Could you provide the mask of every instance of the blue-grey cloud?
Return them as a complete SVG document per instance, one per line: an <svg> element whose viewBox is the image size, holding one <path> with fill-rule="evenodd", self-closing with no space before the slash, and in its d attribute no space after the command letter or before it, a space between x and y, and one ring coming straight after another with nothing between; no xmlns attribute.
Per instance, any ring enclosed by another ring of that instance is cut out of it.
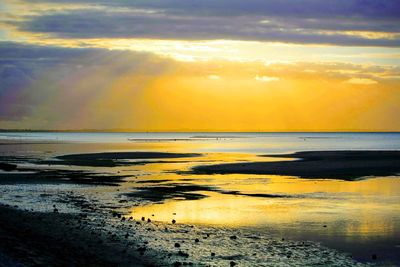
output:
<svg viewBox="0 0 400 267"><path fill-rule="evenodd" d="M337 0L333 1L319 0L214 0L193 0L189 1L185 0L116 0L112 1L100 0L57 0L53 1L37 0L31 0L28 2L71 3L99 4L114 7L125 7L158 10L162 10L172 14L219 16L265 15L314 18L319 17L323 18L327 17L346 17L350 16L354 17L383 18L392 18L399 19L400 2L396 0Z"/></svg>
<svg viewBox="0 0 400 267"><path fill-rule="evenodd" d="M18 120L25 115L30 113L32 109L32 101L26 101L26 90L38 77L42 72L60 65L64 64L67 59L73 57L78 57L88 53L93 53L93 51L85 49L67 49L52 47L45 47L25 45L9 42L4 42L0 44L0 120Z"/></svg>
<svg viewBox="0 0 400 267"><path fill-rule="evenodd" d="M73 92L76 79L83 79L87 76L95 74L101 69L102 75L97 78L98 82L88 86L87 90L94 94L98 93L117 77L123 76L127 73L140 76L155 77L168 68L172 61L151 54L128 51L110 51L105 49L87 48L65 48L45 46L26 45L18 43L6 42L0 42L0 121L17 121L30 114L44 102L57 95L68 95L68 91ZM85 103L91 96L82 94L73 94L75 98L65 99L65 107L59 106L59 110L69 110L70 115L76 107Z"/></svg>
<svg viewBox="0 0 400 267"><path fill-rule="evenodd" d="M205 0L186 1L182 0L149 1L106 1L74 0L79 3L100 6L104 8L90 11L86 10L70 10L62 12L50 13L29 17L22 21L11 22L22 30L27 31L46 33L63 38L125 37L130 38L183 39L199 40L224 39L247 40L346 45L373 46L400 46L400 2L396 0L342 0L334 1L312 0L273 0L269 1L253 0L242 1L236 0L221 0L217 1ZM368 36L360 34L356 35L349 33L353 31L388 33L399 34L390 36ZM70 3L73 1L59 1L58 2Z"/></svg>

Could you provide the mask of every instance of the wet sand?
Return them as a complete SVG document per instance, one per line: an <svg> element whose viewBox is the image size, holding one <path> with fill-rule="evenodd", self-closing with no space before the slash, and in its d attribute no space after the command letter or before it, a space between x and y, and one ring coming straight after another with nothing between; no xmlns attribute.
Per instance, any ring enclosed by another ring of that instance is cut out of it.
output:
<svg viewBox="0 0 400 267"><path fill-rule="evenodd" d="M191 153L174 153L152 152L108 152L104 153L96 153L74 154L65 155L61 156L57 156L55 160L49 160L40 162L43 164L48 164L71 165L78 166L101 167L108 167L125 166L143 164L149 163L148 161L144 161L143 160L164 159L188 158L201 156L201 154ZM133 162L128 160L142 160L142 161L137 161Z"/></svg>
<svg viewBox="0 0 400 267"><path fill-rule="evenodd" d="M68 214L55 212L51 213L28 212L1 205L0 206L0 253L7 256L0 257L0 266L5 266L12 262L21 266L154 266L155 264L151 258L143 257L131 243L120 236L115 235L110 238L102 228L104 221L99 218L96 220L89 220L86 214Z"/></svg>
<svg viewBox="0 0 400 267"><path fill-rule="evenodd" d="M300 262L307 266L321 265L326 266L365 266L353 260L349 256L308 241L292 241L260 234L243 232L232 229L204 227L183 224L152 222L150 218L134 219L120 213L104 214L92 207L88 211L76 213L38 212L19 210L9 206L0 205L0 266L9 266L10 262L17 266L272 266L283 265L291 266L296 265Z"/></svg>
<svg viewBox="0 0 400 267"><path fill-rule="evenodd" d="M56 192L53 211L43 212L20 209L25 207L0 206L0 266L7 266L10 262L14 265L39 266L179 266L186 265L203 266L207 265L216 266L267 266L303 264L310 266L316 265L347 266L364 265L351 259L349 255L322 246L316 242L286 240L281 236L247 232L242 229L229 229L222 227L209 227L176 223L172 221L174 213L168 222L157 221L157 214L144 218L142 214L120 213L123 207L111 206L95 199L89 200L86 194L79 195L71 189L63 196ZM17 168L13 174L5 173L0 174L0 184L13 184L30 183L34 184L51 183L56 185L68 183L99 188L103 186L118 186L129 176L119 175L100 175L95 172L39 168L38 170L28 169L19 166L21 159L16 159ZM224 191L214 187L183 184L170 184L166 186L144 186L130 193L117 191L116 197L129 208L136 205L141 205L144 201L157 202L175 198L184 200L201 199L205 197L200 191L209 191L226 194L273 198L288 196L283 195L247 194L236 191ZM143 152L75 154L56 157L59 160L90 161L96 166L98 160L122 160L149 157L187 157L200 155L191 153L185 154L163 153L143 154ZM77 206L78 212L61 212L60 203ZM391 159L393 155L380 156ZM10 157L10 162L15 163L14 159ZM33 173L22 173L29 170Z"/></svg>
<svg viewBox="0 0 400 267"><path fill-rule="evenodd" d="M391 176L400 173L400 151L306 151L291 154L269 155L262 155L265 157L275 157L292 159L294 160L270 162L249 162L199 166L193 168L194 172L200 174L231 174L235 173L242 174L262 174L277 175L294 176L308 178L323 178L349 180L354 180L369 176Z"/></svg>

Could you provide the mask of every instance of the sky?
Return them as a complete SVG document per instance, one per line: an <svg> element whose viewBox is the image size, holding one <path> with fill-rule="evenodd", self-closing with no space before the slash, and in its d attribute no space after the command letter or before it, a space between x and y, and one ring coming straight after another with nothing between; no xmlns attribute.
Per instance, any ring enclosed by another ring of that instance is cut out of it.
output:
<svg viewBox="0 0 400 267"><path fill-rule="evenodd" d="M396 0L132 0L0 0L0 129L99 130L162 131L400 131L400 1Z"/></svg>

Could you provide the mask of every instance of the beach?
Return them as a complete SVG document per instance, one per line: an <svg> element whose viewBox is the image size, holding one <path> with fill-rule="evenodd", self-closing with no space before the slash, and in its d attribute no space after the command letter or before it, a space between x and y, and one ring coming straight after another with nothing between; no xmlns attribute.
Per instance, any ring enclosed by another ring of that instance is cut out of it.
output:
<svg viewBox="0 0 400 267"><path fill-rule="evenodd" d="M115 135L107 135L100 141L91 142L76 140L49 140L48 135L45 140L2 140L0 160L0 238L0 266L35 266L39 265L72 266L272 266L280 265L327 266L395 266L399 263L398 252L398 239L400 228L397 223L399 207L398 176L399 154L397 150L375 149L376 141L363 140L366 150L356 149L357 142L348 150L330 150L333 137L326 134L311 139L305 144L302 136L282 135L278 141L275 135L256 136L238 133L229 135L221 134L221 140L216 134L204 141L204 134L178 135L166 135L164 143L157 134L153 141L137 136L124 136L124 140L114 140ZM289 138L300 147L293 153L287 150L274 151L269 148ZM300 150L305 145L315 150L309 151ZM244 142L249 151L241 150ZM266 144L265 150L260 150L261 144ZM323 144L328 150L318 149Z"/></svg>

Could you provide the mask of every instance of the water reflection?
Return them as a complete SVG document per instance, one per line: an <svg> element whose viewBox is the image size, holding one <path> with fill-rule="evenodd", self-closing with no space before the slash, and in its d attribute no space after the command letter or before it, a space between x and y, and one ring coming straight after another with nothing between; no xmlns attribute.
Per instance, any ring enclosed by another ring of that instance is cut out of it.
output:
<svg viewBox="0 0 400 267"><path fill-rule="evenodd" d="M319 223L316 227L325 234L333 231L338 234L363 236L370 235L392 236L398 229L394 224L400 213L399 202L400 198L395 195L395 190L387 190L388 187L398 187L398 182L394 179L386 178L381 181L384 185L381 192L375 187L376 181L368 185L368 181L354 182L338 188L346 188L349 194L339 190L335 193L333 189L321 192L321 186L314 183L299 181L299 191L293 194L293 183L287 184L280 182L279 191L270 190L262 190L270 185L274 189L274 178L270 178L268 185L246 185L242 188L239 183L232 185L218 183L221 190L244 190L239 192L250 192L250 187L254 187L256 192L267 193L272 196L282 196L276 197L242 196L206 191L193 191L192 193L202 194L208 197L195 200L170 199L165 202L137 207L132 210L133 215L149 217L154 214L156 220L169 221L174 218L181 223L221 225L234 227L253 226L272 226L280 228L284 225L296 223L308 222ZM337 221L346 221L346 225L338 228L333 227ZM290 190L285 191L285 185L289 185ZM321 228L326 225L329 231Z"/></svg>
<svg viewBox="0 0 400 267"><path fill-rule="evenodd" d="M154 142L126 142L127 138L149 137L145 134L120 134L116 136L112 134L96 135L93 142L81 141L85 139L92 140L90 134L82 138L78 133L71 137L64 133L59 138L66 136L75 141L62 140L56 142L40 139L40 143L3 143L0 147L0 154L5 155L22 155L46 159L65 154L116 151L151 151L189 153L202 153L202 156L190 158L178 158L171 160L148 160L147 164L129 166L105 167L73 166L35 166L38 168L83 170L124 175L129 175L125 183L121 183L117 193L115 187L111 188L99 187L94 190L104 193L103 198L110 197L107 201L116 206L118 198L113 199L106 192L114 192L118 196L138 192L130 198L135 203L142 199L141 205L128 208L134 218L150 217L154 220L170 222L173 218L179 223L215 225L226 227L245 228L274 233L289 238L310 239L324 242L324 244L353 252L363 249L362 253L372 254L364 247L373 248L379 247L386 251L399 252L400 222L400 177L385 177L353 181L307 179L285 176L228 174L230 175L193 175L190 171L192 166L233 162L282 160L278 158L259 157L254 153L284 153L303 150L356 149L400 149L400 134L255 134L244 133L246 138L165 142L158 140ZM175 194L171 191L163 198L159 198L160 192L151 187L186 185L183 193ZM164 135L168 138L190 138L191 134L169 134ZM138 189L147 189L147 199ZM158 139L163 134L154 134ZM185 197L189 194L197 198Z"/></svg>

